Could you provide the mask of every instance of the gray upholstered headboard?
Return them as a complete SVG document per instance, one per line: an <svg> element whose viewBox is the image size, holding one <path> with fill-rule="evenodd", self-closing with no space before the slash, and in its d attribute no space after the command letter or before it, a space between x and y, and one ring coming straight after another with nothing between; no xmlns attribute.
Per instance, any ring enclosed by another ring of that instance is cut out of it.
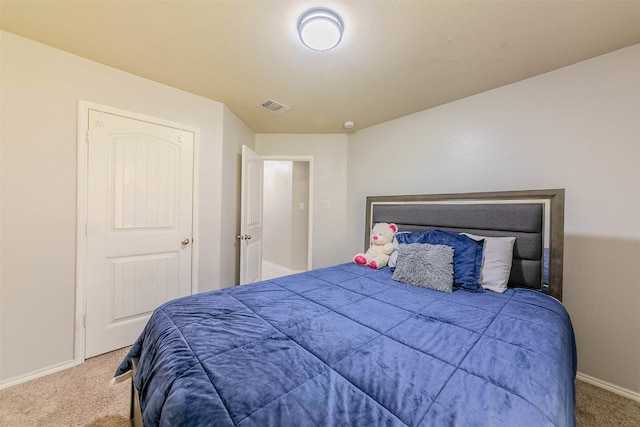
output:
<svg viewBox="0 0 640 427"><path fill-rule="evenodd" d="M436 228L447 231L464 232L488 236L515 236L514 256L509 284L512 287L523 287L543 291L561 300L562 296L562 275L564 228L564 189L452 194L395 196L372 196L367 198L365 234L365 249L369 244L369 235L372 225L378 222L392 222L397 224L400 231L424 231ZM548 247L548 283L543 283L544 257L544 249Z"/></svg>

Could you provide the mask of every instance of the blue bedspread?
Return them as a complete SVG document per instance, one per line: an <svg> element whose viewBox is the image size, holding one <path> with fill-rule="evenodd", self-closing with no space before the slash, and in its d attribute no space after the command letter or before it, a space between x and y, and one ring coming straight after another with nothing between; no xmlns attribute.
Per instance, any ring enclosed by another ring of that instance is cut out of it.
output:
<svg viewBox="0 0 640 427"><path fill-rule="evenodd" d="M574 426L576 356L573 330L566 310L556 299L533 291L510 289L505 294L458 291L448 294L394 282L389 269L375 270L350 263L277 279L191 296L169 302L157 309L116 374L130 370L130 357L141 357L134 383L140 394L145 426L406 426Z"/></svg>

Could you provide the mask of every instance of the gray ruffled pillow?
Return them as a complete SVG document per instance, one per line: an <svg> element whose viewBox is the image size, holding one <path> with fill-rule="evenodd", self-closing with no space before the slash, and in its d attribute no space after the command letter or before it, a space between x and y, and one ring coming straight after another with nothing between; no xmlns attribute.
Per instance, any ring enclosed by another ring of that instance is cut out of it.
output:
<svg viewBox="0 0 640 427"><path fill-rule="evenodd" d="M452 292L453 284L453 260L454 250L451 246L416 243L410 244L400 244L398 250L398 256L395 269L393 275L394 280L443 292Z"/></svg>

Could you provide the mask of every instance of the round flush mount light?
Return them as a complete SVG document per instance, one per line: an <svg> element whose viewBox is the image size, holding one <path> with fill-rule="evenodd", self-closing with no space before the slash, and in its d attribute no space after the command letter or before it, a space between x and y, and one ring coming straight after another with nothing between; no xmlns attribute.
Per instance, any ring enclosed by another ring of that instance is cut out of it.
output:
<svg viewBox="0 0 640 427"><path fill-rule="evenodd" d="M342 39L343 27L342 21L336 13L330 10L322 8L317 8L305 12L301 17L298 23L298 33L303 44L313 50L320 51L326 51L331 49L338 45Z"/></svg>

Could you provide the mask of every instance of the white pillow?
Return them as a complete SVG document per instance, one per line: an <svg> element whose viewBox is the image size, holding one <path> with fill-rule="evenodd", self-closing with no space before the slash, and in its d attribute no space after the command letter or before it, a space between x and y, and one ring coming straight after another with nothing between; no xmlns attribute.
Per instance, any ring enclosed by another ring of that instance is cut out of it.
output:
<svg viewBox="0 0 640 427"><path fill-rule="evenodd" d="M388 262L388 266L392 269L396 267L397 260L398 256L399 243L396 236L399 234L404 233L410 233L408 232L398 232L394 237L392 244L393 244L393 251Z"/></svg>
<svg viewBox="0 0 640 427"><path fill-rule="evenodd" d="M475 235L467 233L459 233L476 240L485 240L482 265L480 278L480 282L484 289L490 290L495 292L502 293L506 291L513 259L513 249L516 237L488 237Z"/></svg>

